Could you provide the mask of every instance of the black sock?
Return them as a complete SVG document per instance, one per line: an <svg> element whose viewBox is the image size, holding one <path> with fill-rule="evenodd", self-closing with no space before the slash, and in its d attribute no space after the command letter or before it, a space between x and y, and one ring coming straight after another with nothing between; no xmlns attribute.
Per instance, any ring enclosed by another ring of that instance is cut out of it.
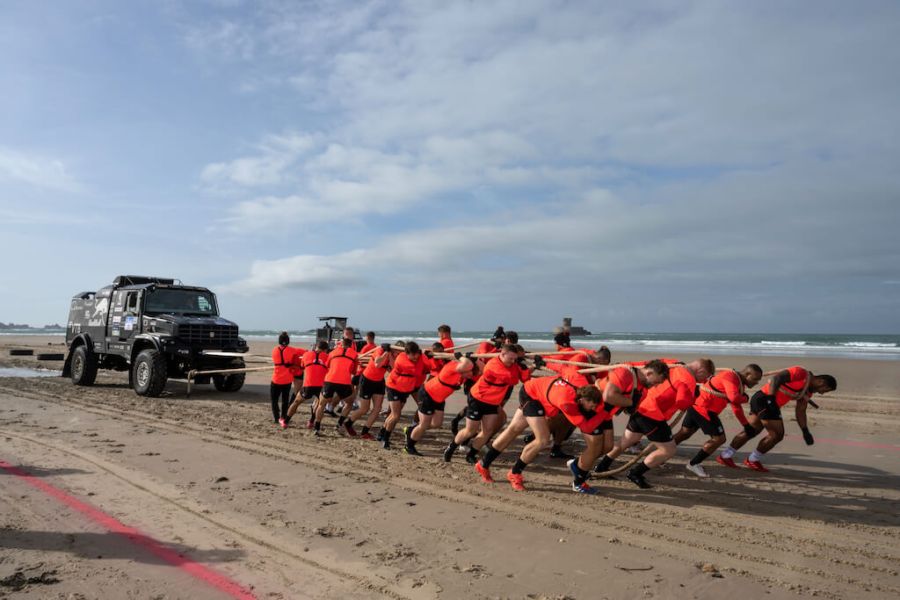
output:
<svg viewBox="0 0 900 600"><path fill-rule="evenodd" d="M513 474L521 474L527 466L527 462L526 464L520 457L514 465L511 470Z"/></svg>
<svg viewBox="0 0 900 600"><path fill-rule="evenodd" d="M448 445L447 450L448 450L452 453L456 451L459 446L460 445L456 444L453 440Z"/></svg>
<svg viewBox="0 0 900 600"><path fill-rule="evenodd" d="M614 460L605 454L599 461L597 466L598 470L603 471L608 470Z"/></svg>
<svg viewBox="0 0 900 600"><path fill-rule="evenodd" d="M642 461L631 469L631 473L637 476L643 476L650 468Z"/></svg>
<svg viewBox="0 0 900 600"><path fill-rule="evenodd" d="M384 429L382 429L383 433L382 437L382 441L389 441L392 432Z"/></svg>
<svg viewBox="0 0 900 600"><path fill-rule="evenodd" d="M314 425L314 430L316 431L320 431L321 427L321 423L320 421L316 421Z"/></svg>
<svg viewBox="0 0 900 600"><path fill-rule="evenodd" d="M558 453L562 451L561 446L561 444L552 444L550 452L553 453Z"/></svg>
<svg viewBox="0 0 900 600"><path fill-rule="evenodd" d="M490 467L491 463L498 457L502 453L489 444L487 446L487 450L484 456L481 461L483 467Z"/></svg>
<svg viewBox="0 0 900 600"><path fill-rule="evenodd" d="M467 455L467 460L474 460L478 455L478 449L474 448L475 447L470 447L468 452Z"/></svg>
<svg viewBox="0 0 900 600"><path fill-rule="evenodd" d="M406 443L407 448L415 449L416 443L416 441L411 439L412 438L407 438Z"/></svg>
<svg viewBox="0 0 900 600"><path fill-rule="evenodd" d="M710 456L708 453L701 448L697 453L690 461L690 465L698 465L703 461Z"/></svg>
<svg viewBox="0 0 900 600"><path fill-rule="evenodd" d="M344 422L346 419L346 417L342 416L340 417L339 418L337 424L338 426L342 426Z"/></svg>
<svg viewBox="0 0 900 600"><path fill-rule="evenodd" d="M370 430L371 429L367 426L363 426L361 432L363 435L367 434Z"/></svg>
<svg viewBox="0 0 900 600"><path fill-rule="evenodd" d="M587 480L589 476L589 472L582 470L578 465L578 459L576 458L574 463L575 469L578 473L575 478L574 481L576 485L581 485Z"/></svg>

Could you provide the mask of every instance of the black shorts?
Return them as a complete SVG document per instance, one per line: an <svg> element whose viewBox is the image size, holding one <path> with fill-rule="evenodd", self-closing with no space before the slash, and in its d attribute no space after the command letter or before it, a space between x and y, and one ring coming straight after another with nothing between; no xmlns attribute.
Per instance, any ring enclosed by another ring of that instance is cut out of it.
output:
<svg viewBox="0 0 900 600"><path fill-rule="evenodd" d="M408 400L410 393L408 392L401 392L389 387L386 387L386 397L389 402L399 402L403 404Z"/></svg>
<svg viewBox="0 0 900 600"><path fill-rule="evenodd" d="M711 436L720 436L725 434L724 429L719 416L716 414L711 414L708 420L693 407L690 407L687 411L683 421L682 426L689 429L694 430L700 429L705 434Z"/></svg>
<svg viewBox="0 0 900 600"><path fill-rule="evenodd" d="M469 392L476 382L475 381L471 379L467 379L463 384L463 389L464 393L468 396Z"/></svg>
<svg viewBox="0 0 900 600"><path fill-rule="evenodd" d="M364 376L362 376L360 380L358 396L362 399L369 400L375 395L379 395L383 396L385 393L385 383L384 379L376 381L371 380Z"/></svg>
<svg viewBox="0 0 900 600"><path fill-rule="evenodd" d="M353 395L353 386L349 384L342 384L329 382L325 382L322 390L323 398L331 398L336 395L342 400L346 399Z"/></svg>
<svg viewBox="0 0 900 600"><path fill-rule="evenodd" d="M309 400L316 397L320 396L322 391L322 386L314 386L312 387L302 387L300 391L301 398L305 400Z"/></svg>
<svg viewBox="0 0 900 600"><path fill-rule="evenodd" d="M480 421L486 415L494 415L499 413L499 405L488 404L480 401L469 395L467 401L466 418L475 421Z"/></svg>
<svg viewBox="0 0 900 600"><path fill-rule="evenodd" d="M546 412L542 404L537 400L528 395L523 385L519 393L519 408L522 409L524 416L529 417L542 417L546 415Z"/></svg>
<svg viewBox="0 0 900 600"><path fill-rule="evenodd" d="M750 401L750 413L756 415L762 420L782 420L782 416L780 408L777 403L775 396L765 394L761 391L757 391L752 397Z"/></svg>
<svg viewBox="0 0 900 600"><path fill-rule="evenodd" d="M360 382L361 376L362 375L356 374L358 375L354 375L351 379L351 384L354 386L358 386Z"/></svg>
<svg viewBox="0 0 900 600"><path fill-rule="evenodd" d="M603 421L592 433L592 435L600 435L605 431L609 431L613 430L613 421L611 417L610 419Z"/></svg>
<svg viewBox="0 0 900 600"><path fill-rule="evenodd" d="M445 402L436 402L427 392L423 386L419 391L418 396L419 405L418 409L422 414L431 415L437 412L443 412L445 409Z"/></svg>
<svg viewBox="0 0 900 600"><path fill-rule="evenodd" d="M644 434L650 441L663 443L673 441L671 429L667 421L651 419L639 413L634 413L631 417L626 427L630 431Z"/></svg>

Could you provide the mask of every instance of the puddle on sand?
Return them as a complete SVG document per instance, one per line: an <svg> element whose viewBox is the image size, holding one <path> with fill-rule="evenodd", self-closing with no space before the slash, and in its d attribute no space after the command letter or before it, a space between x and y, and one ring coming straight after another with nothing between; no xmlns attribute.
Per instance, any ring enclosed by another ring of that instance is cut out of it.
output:
<svg viewBox="0 0 900 600"><path fill-rule="evenodd" d="M18 367L0 367L0 377L20 377L24 378L45 377L60 377L61 371L48 370L42 369L37 369Z"/></svg>

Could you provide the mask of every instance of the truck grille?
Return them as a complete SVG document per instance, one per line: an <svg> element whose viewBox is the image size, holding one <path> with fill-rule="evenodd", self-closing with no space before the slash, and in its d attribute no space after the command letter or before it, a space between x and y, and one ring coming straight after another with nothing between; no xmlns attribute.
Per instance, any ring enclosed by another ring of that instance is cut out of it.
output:
<svg viewBox="0 0 900 600"><path fill-rule="evenodd" d="M185 324L178 327L178 337L181 341L204 348L218 348L236 343L238 338L238 326Z"/></svg>

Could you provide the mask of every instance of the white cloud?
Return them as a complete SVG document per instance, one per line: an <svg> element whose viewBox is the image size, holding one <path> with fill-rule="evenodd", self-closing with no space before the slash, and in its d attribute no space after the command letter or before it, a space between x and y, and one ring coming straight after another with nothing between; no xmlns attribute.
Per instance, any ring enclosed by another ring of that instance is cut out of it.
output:
<svg viewBox="0 0 900 600"><path fill-rule="evenodd" d="M64 162L58 159L20 151L9 148L0 147L0 181L5 180L45 189L70 192L80 191L82 187L78 181L70 175Z"/></svg>

